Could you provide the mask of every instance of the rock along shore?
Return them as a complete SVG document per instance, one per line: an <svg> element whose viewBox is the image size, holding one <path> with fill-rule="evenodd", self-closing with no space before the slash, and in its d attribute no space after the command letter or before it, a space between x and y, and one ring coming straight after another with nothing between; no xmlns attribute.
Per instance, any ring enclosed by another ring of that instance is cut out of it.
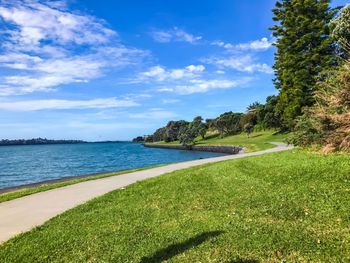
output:
<svg viewBox="0 0 350 263"><path fill-rule="evenodd" d="M243 150L243 148L242 147L234 146L221 146L201 145L187 146L179 145L151 144L142 144L145 146L143 147L156 148L176 149L181 150L188 150L201 151L212 152L228 154L237 154Z"/></svg>

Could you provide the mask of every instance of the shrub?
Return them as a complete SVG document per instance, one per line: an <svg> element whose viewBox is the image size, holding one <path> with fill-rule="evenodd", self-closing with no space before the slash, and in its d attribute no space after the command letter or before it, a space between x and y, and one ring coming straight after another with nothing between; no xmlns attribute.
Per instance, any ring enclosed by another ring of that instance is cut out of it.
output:
<svg viewBox="0 0 350 263"><path fill-rule="evenodd" d="M294 132L292 142L297 145L306 146L304 145L318 144L324 147L323 150L326 152L338 150L350 151L350 60L345 62L338 68L328 73L326 78L318 83L318 90L315 94L316 103L312 108L307 109L303 117L299 118Z"/></svg>

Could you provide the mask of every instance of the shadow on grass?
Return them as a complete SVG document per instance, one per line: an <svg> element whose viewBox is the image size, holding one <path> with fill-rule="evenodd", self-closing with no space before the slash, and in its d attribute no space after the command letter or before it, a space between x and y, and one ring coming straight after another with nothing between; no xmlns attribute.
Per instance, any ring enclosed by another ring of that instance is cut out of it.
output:
<svg viewBox="0 0 350 263"><path fill-rule="evenodd" d="M206 136L205 135L205 140L213 139L216 138L220 138L220 134L211 134Z"/></svg>
<svg viewBox="0 0 350 263"><path fill-rule="evenodd" d="M262 136L264 134L252 134L251 133L250 138L254 138Z"/></svg>
<svg viewBox="0 0 350 263"><path fill-rule="evenodd" d="M165 260L171 259L171 258L188 250L199 245L209 239L212 238L216 237L224 233L224 231L211 231L209 232L205 232L197 235L183 242L168 246L168 247L159 250L155 252L152 256L148 257L143 257L140 262L141 263L154 263L161 262Z"/></svg>

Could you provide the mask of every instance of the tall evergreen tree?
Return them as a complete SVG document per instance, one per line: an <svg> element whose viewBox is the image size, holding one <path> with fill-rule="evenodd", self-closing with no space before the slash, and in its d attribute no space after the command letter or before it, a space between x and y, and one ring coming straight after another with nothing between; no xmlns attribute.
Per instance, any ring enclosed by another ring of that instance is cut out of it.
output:
<svg viewBox="0 0 350 263"><path fill-rule="evenodd" d="M342 9L340 13L336 18L331 21L331 35L333 39L333 40L337 42L337 47L338 55L342 58L346 59L349 58L350 44L350 4L348 4Z"/></svg>
<svg viewBox="0 0 350 263"><path fill-rule="evenodd" d="M314 102L313 93L315 89L317 78L321 71L328 68L335 64L334 49L334 45L330 37L329 23L336 13L338 9L334 9L329 7L330 0L284 0L276 2L275 8L272 10L274 15L273 19L278 23L271 28L273 34L277 39L275 44L277 48L274 67L276 77L274 81L276 86L280 91L278 98L277 109L281 115L284 126L289 129L293 128L295 118L302 113L302 107L312 105Z"/></svg>

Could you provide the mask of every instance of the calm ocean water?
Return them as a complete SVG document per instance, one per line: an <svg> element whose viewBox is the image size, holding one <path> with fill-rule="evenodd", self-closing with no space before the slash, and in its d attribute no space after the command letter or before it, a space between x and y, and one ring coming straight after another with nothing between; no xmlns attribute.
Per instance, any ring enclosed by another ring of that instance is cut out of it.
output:
<svg viewBox="0 0 350 263"><path fill-rule="evenodd" d="M114 171L157 165L218 156L223 155L216 153L187 151L167 149L145 148L140 144L124 142L116 143L98 143L76 144L54 145L10 146L0 146L0 188L10 187L53 179L94 173Z"/></svg>

